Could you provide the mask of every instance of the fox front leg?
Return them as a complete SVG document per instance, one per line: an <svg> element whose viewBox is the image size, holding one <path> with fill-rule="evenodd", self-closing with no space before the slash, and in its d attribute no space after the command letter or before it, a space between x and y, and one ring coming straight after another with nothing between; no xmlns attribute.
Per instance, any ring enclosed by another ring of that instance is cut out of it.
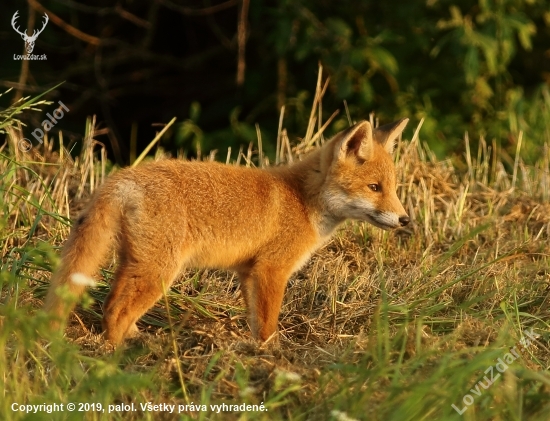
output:
<svg viewBox="0 0 550 421"><path fill-rule="evenodd" d="M277 332L278 319L282 304L287 281L290 276L290 271L268 265L261 265L252 269L248 272L240 273L241 287L245 302L247 307L249 324L254 337L264 342L268 340L273 334Z"/></svg>

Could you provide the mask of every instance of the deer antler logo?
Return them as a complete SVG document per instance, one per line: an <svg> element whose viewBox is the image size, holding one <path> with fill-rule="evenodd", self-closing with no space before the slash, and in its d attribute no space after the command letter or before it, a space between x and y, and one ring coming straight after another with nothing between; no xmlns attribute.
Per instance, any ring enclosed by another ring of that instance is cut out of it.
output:
<svg viewBox="0 0 550 421"><path fill-rule="evenodd" d="M43 31L47 24L49 20L48 16L45 12L44 16L44 20L42 28L38 31L34 30L32 36L29 37L26 32L20 32L18 25L16 28L16 21L18 17L18 11L16 11L12 18L12 21L11 21L13 29L19 34L20 34L22 38L25 42L25 47L28 54L32 53L34 48L35 42L39 34Z"/></svg>

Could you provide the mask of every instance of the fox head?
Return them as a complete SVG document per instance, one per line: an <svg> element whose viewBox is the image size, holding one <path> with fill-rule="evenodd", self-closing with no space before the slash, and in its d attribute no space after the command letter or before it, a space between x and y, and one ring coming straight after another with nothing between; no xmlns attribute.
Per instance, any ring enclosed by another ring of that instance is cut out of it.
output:
<svg viewBox="0 0 550 421"><path fill-rule="evenodd" d="M327 174L321 193L321 200L330 217L336 222L351 219L365 221L385 230L407 225L409 218L396 194L396 174L392 156L396 140L409 121L405 118L393 123L374 129L368 121L362 121L337 135L329 144L322 162L322 173Z"/></svg>

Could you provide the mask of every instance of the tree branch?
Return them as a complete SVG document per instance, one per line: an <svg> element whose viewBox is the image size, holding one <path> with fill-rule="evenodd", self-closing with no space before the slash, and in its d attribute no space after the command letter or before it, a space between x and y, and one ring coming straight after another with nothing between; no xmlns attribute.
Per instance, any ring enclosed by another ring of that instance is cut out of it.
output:
<svg viewBox="0 0 550 421"><path fill-rule="evenodd" d="M52 22L64 30L71 35L83 41L93 45L99 45L101 42L100 38L95 37L82 32L76 28L68 24L59 17L48 10L35 0L28 0L30 6L37 11L42 13L46 13Z"/></svg>
<svg viewBox="0 0 550 421"><path fill-rule="evenodd" d="M192 16L203 16L219 12L227 9L238 4L238 0L229 0L225 2L218 5L205 8L201 9L194 9L182 6L175 4L168 0L154 0L157 2L172 10L179 12L185 15Z"/></svg>

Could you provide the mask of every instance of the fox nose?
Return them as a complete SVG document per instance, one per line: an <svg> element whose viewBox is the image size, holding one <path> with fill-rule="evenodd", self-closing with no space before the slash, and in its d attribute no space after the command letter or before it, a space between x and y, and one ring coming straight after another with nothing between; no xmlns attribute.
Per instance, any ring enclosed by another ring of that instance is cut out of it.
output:
<svg viewBox="0 0 550 421"><path fill-rule="evenodd" d="M403 227L409 224L410 220L410 218L407 215L399 217L399 221L401 226Z"/></svg>

